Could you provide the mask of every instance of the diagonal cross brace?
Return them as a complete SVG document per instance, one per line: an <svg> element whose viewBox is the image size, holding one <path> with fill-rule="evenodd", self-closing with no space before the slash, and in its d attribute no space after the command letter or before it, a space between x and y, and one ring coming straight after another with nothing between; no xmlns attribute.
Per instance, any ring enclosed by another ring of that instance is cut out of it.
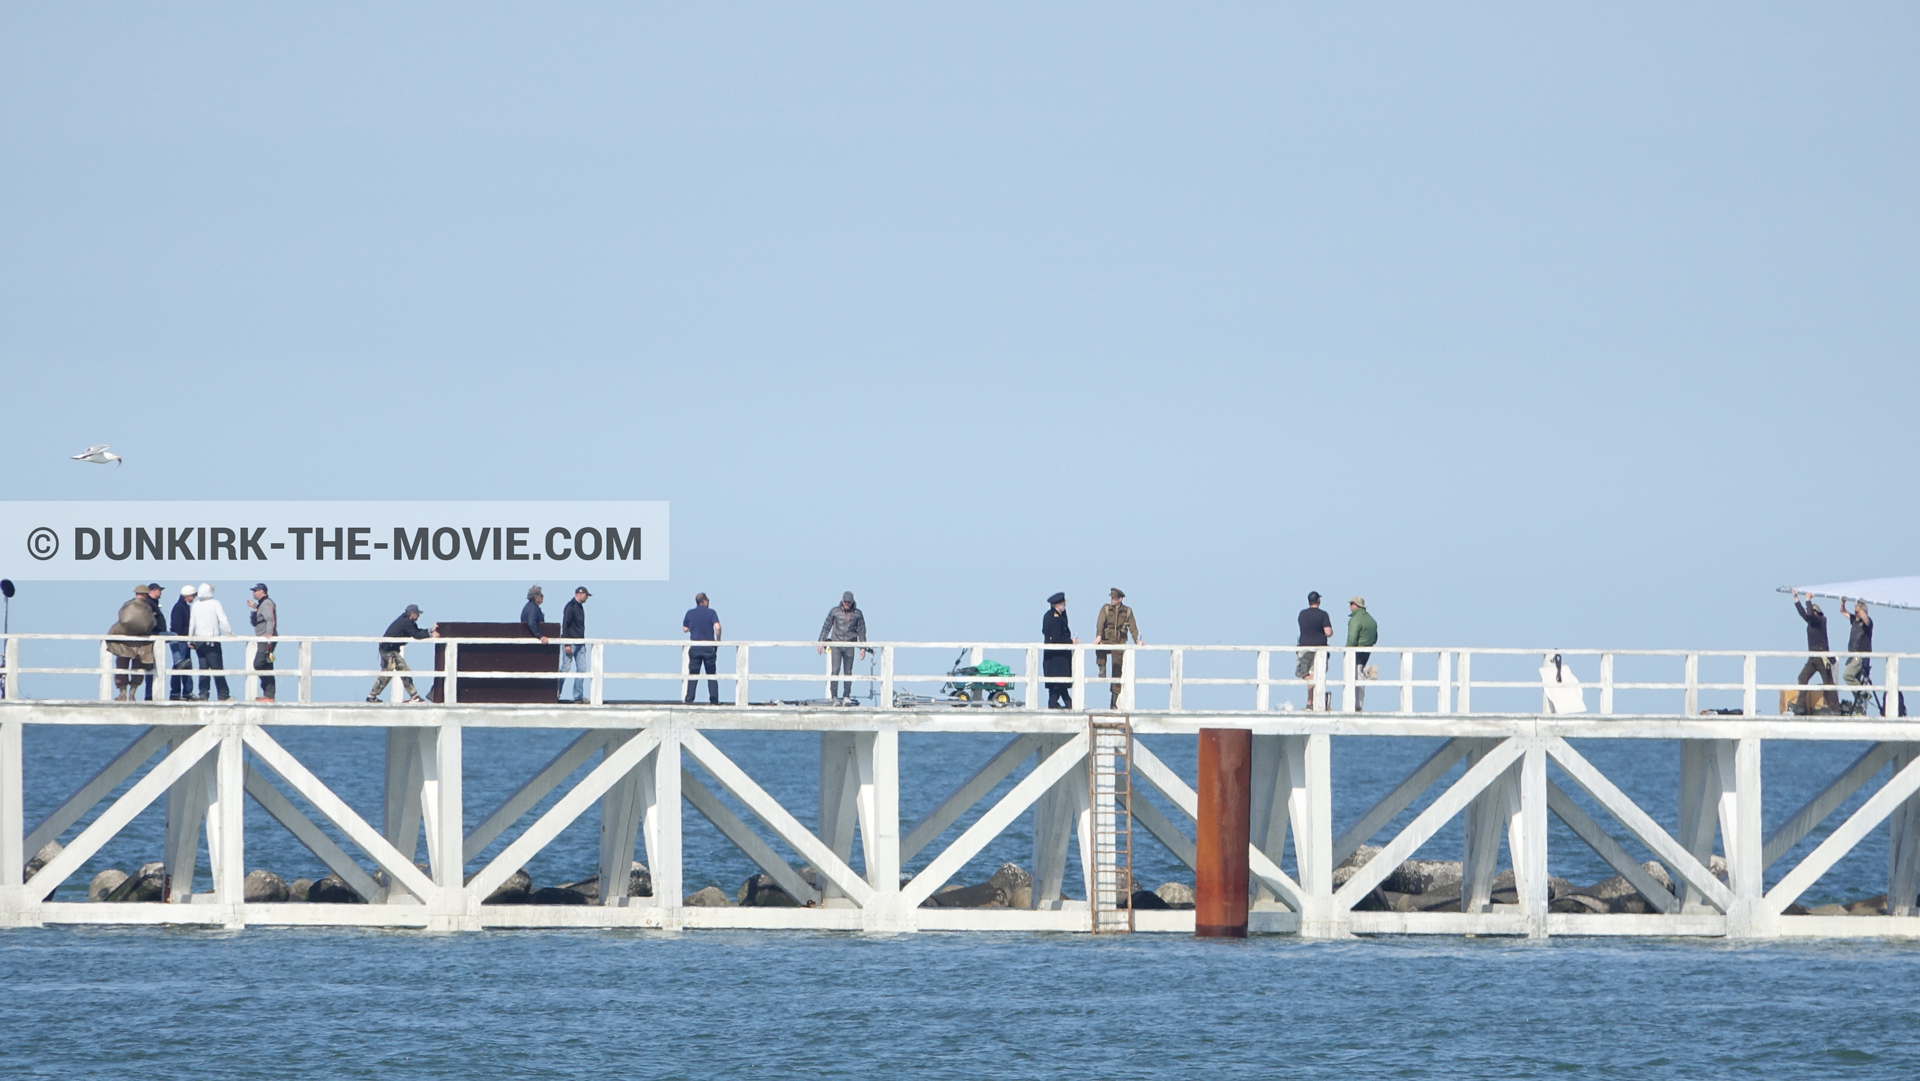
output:
<svg viewBox="0 0 1920 1081"><path fill-rule="evenodd" d="M486 847L603 747L615 733L604 728L586 731L560 751L524 784L506 799L464 838L462 862L476 859Z"/></svg>
<svg viewBox="0 0 1920 1081"><path fill-rule="evenodd" d="M1549 809L1623 877L1660 913L1678 912L1680 903L1669 890L1662 886L1609 834L1556 784L1549 781L1547 787Z"/></svg>
<svg viewBox="0 0 1920 1081"><path fill-rule="evenodd" d="M655 732L643 731L606 755L600 764L466 883L469 893L479 897L487 897L557 836L660 745L660 738ZM602 882L601 890L616 888L616 884Z"/></svg>
<svg viewBox="0 0 1920 1081"><path fill-rule="evenodd" d="M25 885L26 897L42 901L130 822L191 769L218 744L220 737L211 725L193 733L83 831L73 842L45 865Z"/></svg>
<svg viewBox="0 0 1920 1081"><path fill-rule="evenodd" d="M169 738L192 731L191 727L156 726L147 729L135 738L117 755L77 789L27 835L23 847L25 853L36 853L48 842L53 840L87 813L165 745Z"/></svg>
<svg viewBox="0 0 1920 1081"><path fill-rule="evenodd" d="M262 763L291 787L369 856L395 882L424 902L433 897L437 889L431 879L422 872L391 843L262 729L250 725L244 733L244 741Z"/></svg>
<svg viewBox="0 0 1920 1081"><path fill-rule="evenodd" d="M1828 817L1856 791L1874 777L1889 762L1893 760L1898 745L1881 741L1869 748L1836 779L1778 827L1765 841L1762 859L1764 866L1771 866Z"/></svg>
<svg viewBox="0 0 1920 1081"><path fill-rule="evenodd" d="M1039 748L1041 737L1029 734L1014 737L985 764L909 830L900 845L900 859L904 862L910 860L976 804Z"/></svg>
<svg viewBox="0 0 1920 1081"><path fill-rule="evenodd" d="M780 856L742 820L731 812L696 776L683 767L681 773L682 797L792 897L803 905L809 905L820 900L821 894L806 882L796 870Z"/></svg>
<svg viewBox="0 0 1920 1081"><path fill-rule="evenodd" d="M1522 740L1509 738L1489 750L1458 780L1420 814L1334 893L1333 904L1336 911L1348 911L1374 889L1404 861L1408 859L1448 821L1460 812L1524 753Z"/></svg>
<svg viewBox="0 0 1920 1081"><path fill-rule="evenodd" d="M1732 891L1646 813L1561 737L1551 737L1547 747L1549 755L1562 770L1647 848L1666 863L1674 877L1694 886L1713 906L1725 914L1735 904Z"/></svg>
<svg viewBox="0 0 1920 1081"><path fill-rule="evenodd" d="M864 907L869 904L875 891L863 876L858 875L817 836L803 825L705 737L690 728L683 738L683 747L717 782L765 823L778 837L857 904Z"/></svg>
<svg viewBox="0 0 1920 1081"><path fill-rule="evenodd" d="M1361 846L1415 800L1450 769L1469 754L1473 746L1471 739L1452 738L1447 740L1399 784L1343 832L1333 845L1332 862L1336 867L1355 854Z"/></svg>
<svg viewBox="0 0 1920 1081"><path fill-rule="evenodd" d="M352 890L364 900L371 901L379 891L379 886L357 863L261 774L250 766L245 766L244 786L247 793L271 816L286 828Z"/></svg>
<svg viewBox="0 0 1920 1081"><path fill-rule="evenodd" d="M914 908L930 897L995 837L1086 758L1089 734L1083 729L1047 757L947 848L916 875L901 891L903 908Z"/></svg>
<svg viewBox="0 0 1920 1081"><path fill-rule="evenodd" d="M1780 914L1900 805L1920 790L1920 758L1916 758L1897 773L1803 860L1783 877L1764 897L1765 909L1774 914Z"/></svg>

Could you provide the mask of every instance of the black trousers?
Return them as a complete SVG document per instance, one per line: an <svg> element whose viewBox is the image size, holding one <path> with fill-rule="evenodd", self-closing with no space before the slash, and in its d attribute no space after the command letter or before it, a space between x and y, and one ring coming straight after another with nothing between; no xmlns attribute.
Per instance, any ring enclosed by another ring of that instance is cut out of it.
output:
<svg viewBox="0 0 1920 1081"><path fill-rule="evenodd" d="M225 668L222 643L215 642L192 644L201 670ZM222 675L211 678L220 700L229 700L231 695L226 677ZM209 676L198 676L198 696L205 700L209 694Z"/></svg>
<svg viewBox="0 0 1920 1081"><path fill-rule="evenodd" d="M257 671L274 671L274 653L272 645L261 643L256 644L252 667ZM277 686L275 677L267 675L259 677L259 684L261 696L268 699L275 699Z"/></svg>
<svg viewBox="0 0 1920 1081"><path fill-rule="evenodd" d="M830 675L853 675L857 649L853 647L834 647L830 649L831 657ZM854 697L854 683L850 681L830 681L828 685L829 697L837 700Z"/></svg>
<svg viewBox="0 0 1920 1081"><path fill-rule="evenodd" d="M1047 686L1049 703L1047 708L1072 710L1073 706L1071 694L1072 690L1072 683L1055 683L1049 682Z"/></svg>
<svg viewBox="0 0 1920 1081"><path fill-rule="evenodd" d="M717 647L694 647L689 650L689 674L698 674L702 672L711 675L716 673ZM718 680L707 680L710 704L719 704ZM693 703L699 681L694 679L687 682L684 702Z"/></svg>

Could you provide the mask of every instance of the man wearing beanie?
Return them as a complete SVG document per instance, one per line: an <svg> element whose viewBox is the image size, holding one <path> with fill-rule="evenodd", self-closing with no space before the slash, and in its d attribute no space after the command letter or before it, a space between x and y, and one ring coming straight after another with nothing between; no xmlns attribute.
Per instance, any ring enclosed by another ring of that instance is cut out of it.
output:
<svg viewBox="0 0 1920 1081"><path fill-rule="evenodd" d="M856 605L854 595L848 591L843 593L840 604L829 611L821 629L818 642L867 642L867 632L863 614ZM851 677L854 670L855 650L852 646L844 647L833 647L830 675L845 675ZM853 704L853 684L850 679L844 682L831 680L828 685L829 696L838 704ZM818 646L816 652L826 652L827 646ZM867 655L872 651L861 649L861 655Z"/></svg>

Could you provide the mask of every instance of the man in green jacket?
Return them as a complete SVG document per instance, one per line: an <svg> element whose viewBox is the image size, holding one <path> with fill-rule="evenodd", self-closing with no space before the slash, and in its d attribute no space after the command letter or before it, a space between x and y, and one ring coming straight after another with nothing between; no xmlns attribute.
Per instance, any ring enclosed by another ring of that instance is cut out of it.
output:
<svg viewBox="0 0 1920 1081"><path fill-rule="evenodd" d="M1377 643L1378 635L1377 623L1367 610L1363 596L1355 596L1350 599L1350 614L1346 645L1349 651L1355 651L1355 711L1361 711L1364 707L1364 687L1360 684L1368 678L1366 671L1371 654L1370 648Z"/></svg>

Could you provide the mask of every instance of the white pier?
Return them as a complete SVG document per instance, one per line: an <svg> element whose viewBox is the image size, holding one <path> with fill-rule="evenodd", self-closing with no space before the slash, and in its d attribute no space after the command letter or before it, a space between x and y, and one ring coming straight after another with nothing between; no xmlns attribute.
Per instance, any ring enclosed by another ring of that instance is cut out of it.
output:
<svg viewBox="0 0 1920 1081"><path fill-rule="evenodd" d="M1069 850L1092 845L1088 701L1115 682L1090 672L1092 646L1074 647L1070 683L1079 712L1044 710L1043 646L1031 643L874 643L873 671L853 677L873 699L853 707L796 702L830 678L813 642L721 642L721 681L733 705L681 706L686 643L592 639L585 705L405 705L362 702L377 638L280 638L280 703L256 705L248 639L228 640L233 703L111 702L114 673L98 637L11 635L5 641L6 698L0 701L0 924L359 925L454 931L498 927L763 928L859 931L1090 930L1093 867L1068 883ZM1340 648L1315 651L1311 673L1326 710L1309 711L1291 646L1130 647L1118 705L1138 738L1225 726L1254 732L1252 931L1329 939L1361 934L1800 936L1920 935L1920 723L1875 716L1805 717L1773 713L1790 682L1763 682L1761 672L1796 669L1804 653L1432 649L1375 651L1372 679ZM655 895L580 906L482 905L484 899L595 804L600 811L599 881L622 882L634 857L650 865ZM164 859L171 881L192 884L204 829L213 890L174 889L166 903L89 903L48 899L139 814L165 799ZM112 725L127 729L126 748L37 822L24 818L23 733L31 726ZM694 907L683 904L682 823L690 807L805 907ZM245 903L245 819L266 814L369 903ZM381 822L365 820L270 732L309 726L379 728L386 734ZM803 823L708 738L714 731L817 732L819 815ZM471 808L462 791L464 733L476 728L581 732L497 807ZM1352 821L1333 820L1331 741L1355 736L1445 739L1441 747ZM902 822L898 742L903 733L990 733L1005 742L918 822ZM1464 816L1464 883L1458 912L1355 911L1388 874L1422 847L1455 817ZM921 907L994 839L1029 811L1033 814L1032 908ZM1638 888L1653 912L1600 915L1549 911L1550 815ZM1832 740L1869 742L1870 749L1769 833L1763 832L1762 749ZM1883 822L1890 831L1886 916L1789 915L1801 895ZM1680 741L1678 806L1641 808L1574 746L1580 740ZM1136 737L1130 755L1132 785L1157 792L1180 816L1134 796L1135 849L1152 837L1191 869L1196 794ZM940 700L941 686L996 678L946 674L954 650L975 664L992 654L1011 658L1006 707ZM1781 860L1860 790L1873 793L1792 867ZM1135 931L1192 933L1192 911L1135 911ZM1898 701L1902 654L1872 656L1887 710ZM1491 902L1503 839L1519 903ZM1643 871L1626 846L1635 842L1672 872L1673 892ZM1037 765L963 829L956 825L1029 760ZM717 788L746 808L789 853L779 852L720 800ZM1336 885L1335 868L1368 842L1385 849ZM1466 768L1395 834L1387 827L1464 764ZM66 847L23 882L23 863L51 839ZM457 672L448 687L492 679L527 679L527 672ZM586 766L586 774L539 816L532 810ZM322 667L327 652L359 660L355 667ZM649 689L668 702L616 700ZM1716 850L1726 859L1724 880L1708 866ZM70 696L81 679L99 695Z"/></svg>

